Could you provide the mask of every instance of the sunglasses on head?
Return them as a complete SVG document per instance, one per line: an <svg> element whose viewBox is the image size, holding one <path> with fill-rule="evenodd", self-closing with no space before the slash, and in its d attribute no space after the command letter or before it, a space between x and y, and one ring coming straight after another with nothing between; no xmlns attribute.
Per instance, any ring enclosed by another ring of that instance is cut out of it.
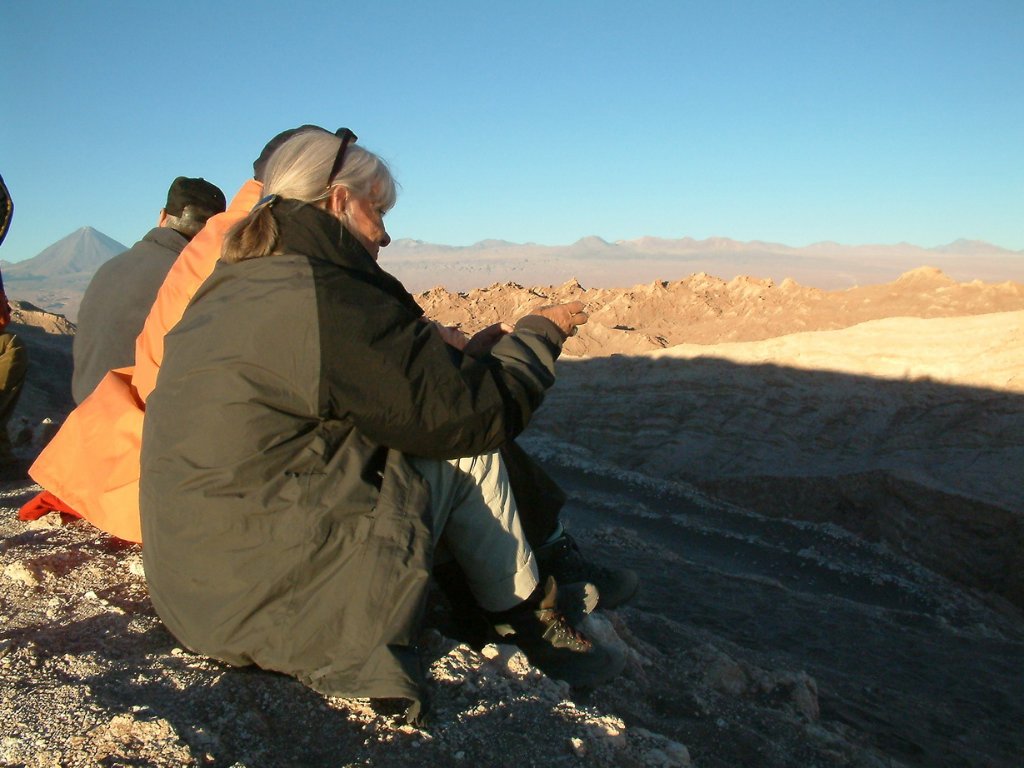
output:
<svg viewBox="0 0 1024 768"><path fill-rule="evenodd" d="M341 169L343 165L347 148L352 143L356 142L358 138L349 128L340 128L333 134L341 139L341 143L331 170L327 180L328 187L335 176Z"/></svg>

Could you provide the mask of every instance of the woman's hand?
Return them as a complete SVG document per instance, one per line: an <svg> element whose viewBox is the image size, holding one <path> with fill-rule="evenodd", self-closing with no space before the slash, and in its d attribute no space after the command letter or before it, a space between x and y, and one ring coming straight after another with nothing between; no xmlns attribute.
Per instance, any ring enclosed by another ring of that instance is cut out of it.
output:
<svg viewBox="0 0 1024 768"><path fill-rule="evenodd" d="M584 311L584 304L578 300L563 304L549 305L533 310L530 314L539 315L548 319L554 323L564 335L568 337L577 334L578 326L587 323L588 316Z"/></svg>
<svg viewBox="0 0 1024 768"><path fill-rule="evenodd" d="M461 351L466 351L466 347L470 340L468 336L458 328L445 326L435 321L430 321L433 326L437 329L445 343Z"/></svg>
<svg viewBox="0 0 1024 768"><path fill-rule="evenodd" d="M479 357L488 354L496 343L503 337L514 330L511 325L504 323L496 323L476 333L465 345L463 352L471 357Z"/></svg>

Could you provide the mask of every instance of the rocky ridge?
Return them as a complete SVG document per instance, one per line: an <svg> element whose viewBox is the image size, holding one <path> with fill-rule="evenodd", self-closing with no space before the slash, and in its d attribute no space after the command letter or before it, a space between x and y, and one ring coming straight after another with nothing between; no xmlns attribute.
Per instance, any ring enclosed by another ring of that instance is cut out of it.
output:
<svg viewBox="0 0 1024 768"><path fill-rule="evenodd" d="M575 279L558 286L527 287L511 282L465 292L451 292L440 287L416 295L429 317L471 333L491 323L517 317L542 304L578 300L584 301L591 319L576 338L567 341L564 355L596 357L612 354L634 354L687 343L707 345L738 341L756 341L800 332L846 328L870 320L895 317L954 317L1024 309L1024 283L987 284L979 282L957 283L937 269L925 267L906 273L892 283L831 291L803 286L789 279L777 284L772 280L740 276L728 281L701 272L674 282L658 281L625 289L586 289Z"/></svg>

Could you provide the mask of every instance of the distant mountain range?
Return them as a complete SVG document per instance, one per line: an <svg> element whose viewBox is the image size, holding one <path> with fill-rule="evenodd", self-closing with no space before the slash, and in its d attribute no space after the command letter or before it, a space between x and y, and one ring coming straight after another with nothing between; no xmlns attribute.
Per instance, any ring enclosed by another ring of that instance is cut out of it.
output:
<svg viewBox="0 0 1024 768"><path fill-rule="evenodd" d="M702 272L728 280L740 275L772 279L779 283L789 276L801 284L831 290L890 282L904 273L922 266L937 267L958 282L978 280L985 282L1024 281L1024 254L979 241L960 240L931 250L910 244L849 246L827 241L803 247L758 241L745 242L719 237L697 240L692 238L670 239L650 237L612 242L591 235L566 246L551 246L488 240L464 247L437 245L409 239L398 240L381 253L381 263L414 291L439 286L459 292L510 280L525 285L559 285L573 277L586 287L604 288L623 287L660 280L677 280Z"/></svg>
<svg viewBox="0 0 1024 768"><path fill-rule="evenodd" d="M740 274L782 282L788 276L803 285L831 290L890 282L906 272L921 266L937 267L956 281L1024 282L1024 251L1014 251L977 240L958 240L947 245L929 249L907 243L891 245L845 245L827 241L802 247L759 241L738 241L723 237L666 239L653 237L609 242L591 235L568 245L553 246L488 239L469 246L439 245L411 239L399 239L381 253L382 266L400 278L411 291L422 291L439 285L453 291L465 291L502 282L516 282L525 285L558 285L573 277L586 287L602 288L623 287L660 280L678 280L702 272L728 280ZM84 289L100 265L127 247L90 227L82 227L24 262L0 262L8 295L75 320Z"/></svg>

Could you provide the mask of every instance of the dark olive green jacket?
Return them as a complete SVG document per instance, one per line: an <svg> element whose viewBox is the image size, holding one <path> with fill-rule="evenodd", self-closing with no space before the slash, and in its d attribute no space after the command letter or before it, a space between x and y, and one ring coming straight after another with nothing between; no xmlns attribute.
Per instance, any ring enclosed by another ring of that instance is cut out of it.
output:
<svg viewBox="0 0 1024 768"><path fill-rule="evenodd" d="M444 459L478 454L502 446L524 428L550 385L563 338L554 324L538 316L525 318L482 361L463 356L447 346L400 283L382 270L335 218L311 206L281 199L272 209L281 231L281 254L217 267L168 337L156 389L148 400L143 435L140 496L145 566L154 605L169 629L190 649L236 664L250 664L291 674L317 690L338 696L422 699L422 677L415 645L433 553L428 489L406 455Z"/></svg>

